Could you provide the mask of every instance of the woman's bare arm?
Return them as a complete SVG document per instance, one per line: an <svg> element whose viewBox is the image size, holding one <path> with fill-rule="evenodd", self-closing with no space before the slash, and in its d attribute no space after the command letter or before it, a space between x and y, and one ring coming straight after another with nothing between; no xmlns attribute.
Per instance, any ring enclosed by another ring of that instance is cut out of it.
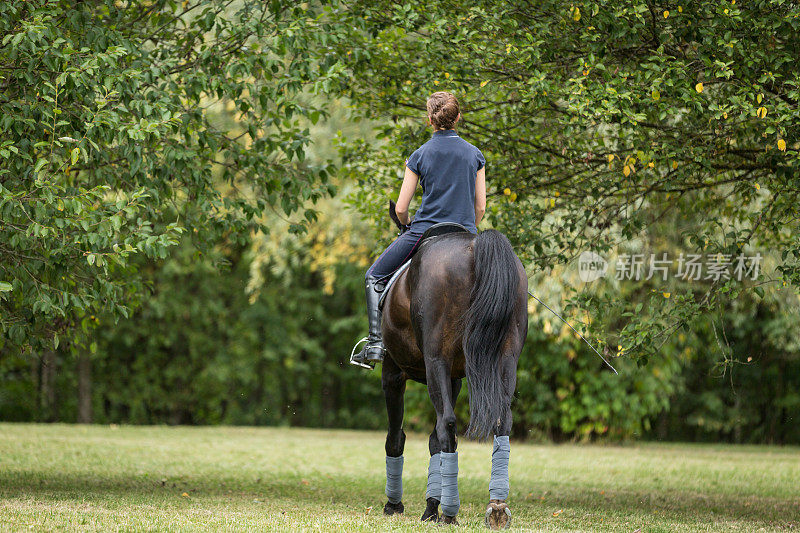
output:
<svg viewBox="0 0 800 533"><path fill-rule="evenodd" d="M398 199L396 205L396 213L401 223L405 225L409 224L410 220L408 214L410 202L414 195L418 182L418 175L416 174L407 167L405 167L405 173Z"/></svg>
<svg viewBox="0 0 800 533"><path fill-rule="evenodd" d="M486 196L485 173L485 167L484 167L477 171L475 191L475 223L476 229L484 214L486 209Z"/></svg>

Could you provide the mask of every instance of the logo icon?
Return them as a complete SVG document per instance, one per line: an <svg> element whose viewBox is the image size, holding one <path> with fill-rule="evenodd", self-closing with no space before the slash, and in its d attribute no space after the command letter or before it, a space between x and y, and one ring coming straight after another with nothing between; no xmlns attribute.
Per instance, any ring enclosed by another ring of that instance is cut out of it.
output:
<svg viewBox="0 0 800 533"><path fill-rule="evenodd" d="M585 251L580 254L578 262L579 270L579 276L581 280L586 283L594 281L605 276L608 264L604 258L593 252L589 251Z"/></svg>

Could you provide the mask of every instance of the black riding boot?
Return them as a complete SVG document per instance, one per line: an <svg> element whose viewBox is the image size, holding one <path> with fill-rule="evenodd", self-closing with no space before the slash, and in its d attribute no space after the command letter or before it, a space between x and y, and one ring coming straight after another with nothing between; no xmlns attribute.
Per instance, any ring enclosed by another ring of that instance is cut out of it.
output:
<svg viewBox="0 0 800 533"><path fill-rule="evenodd" d="M361 351L351 357L351 363L360 366L365 366L374 367L375 363L382 362L384 355L384 348L382 343L381 328L381 315L378 305L381 293L377 292L374 288L376 279L370 276L366 281L366 297L367 311L369 326L369 334L367 338L367 343Z"/></svg>

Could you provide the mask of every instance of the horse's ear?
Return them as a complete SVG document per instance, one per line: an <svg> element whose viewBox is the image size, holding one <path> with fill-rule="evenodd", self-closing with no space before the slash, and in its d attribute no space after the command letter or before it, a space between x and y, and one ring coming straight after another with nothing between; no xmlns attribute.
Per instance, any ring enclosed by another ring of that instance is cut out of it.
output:
<svg viewBox="0 0 800 533"><path fill-rule="evenodd" d="M402 229L402 226L396 213L396 206L395 202L390 199L389 202L389 215L392 221L397 225L398 229Z"/></svg>

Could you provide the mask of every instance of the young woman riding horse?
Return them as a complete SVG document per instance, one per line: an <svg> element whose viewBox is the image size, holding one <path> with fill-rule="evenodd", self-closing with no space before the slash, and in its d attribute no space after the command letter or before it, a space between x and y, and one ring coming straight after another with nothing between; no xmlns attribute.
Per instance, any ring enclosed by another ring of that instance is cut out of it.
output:
<svg viewBox="0 0 800 533"><path fill-rule="evenodd" d="M495 230L476 231L485 209L485 160L479 150L459 137L453 128L461 116L456 98L451 93L435 93L428 101L428 119L434 129L433 138L409 156L397 206L397 222L403 232L366 272L366 288L370 330L367 345L353 360L363 365L383 361L382 380L389 421L386 443L386 514L402 513L402 473L405 436L402 428L404 387L408 378L426 384L438 418L429 440L430 455L426 508L422 520L439 520L439 505L442 512L441 522L454 523L460 504L457 485L458 461L454 407L464 376L469 380L470 425L467 434L482 439L494 435L486 524L493 528L507 527L511 513L505 501L509 492L508 464L510 451L511 403L516 381L517 362L527 333L527 275L506 237ZM380 295L373 287L391 276L412 254L411 264L386 291L382 324L378 304ZM450 233L422 240L423 231L439 221L460 223L467 231ZM408 206L419 179L423 189L422 203L409 227Z"/></svg>

